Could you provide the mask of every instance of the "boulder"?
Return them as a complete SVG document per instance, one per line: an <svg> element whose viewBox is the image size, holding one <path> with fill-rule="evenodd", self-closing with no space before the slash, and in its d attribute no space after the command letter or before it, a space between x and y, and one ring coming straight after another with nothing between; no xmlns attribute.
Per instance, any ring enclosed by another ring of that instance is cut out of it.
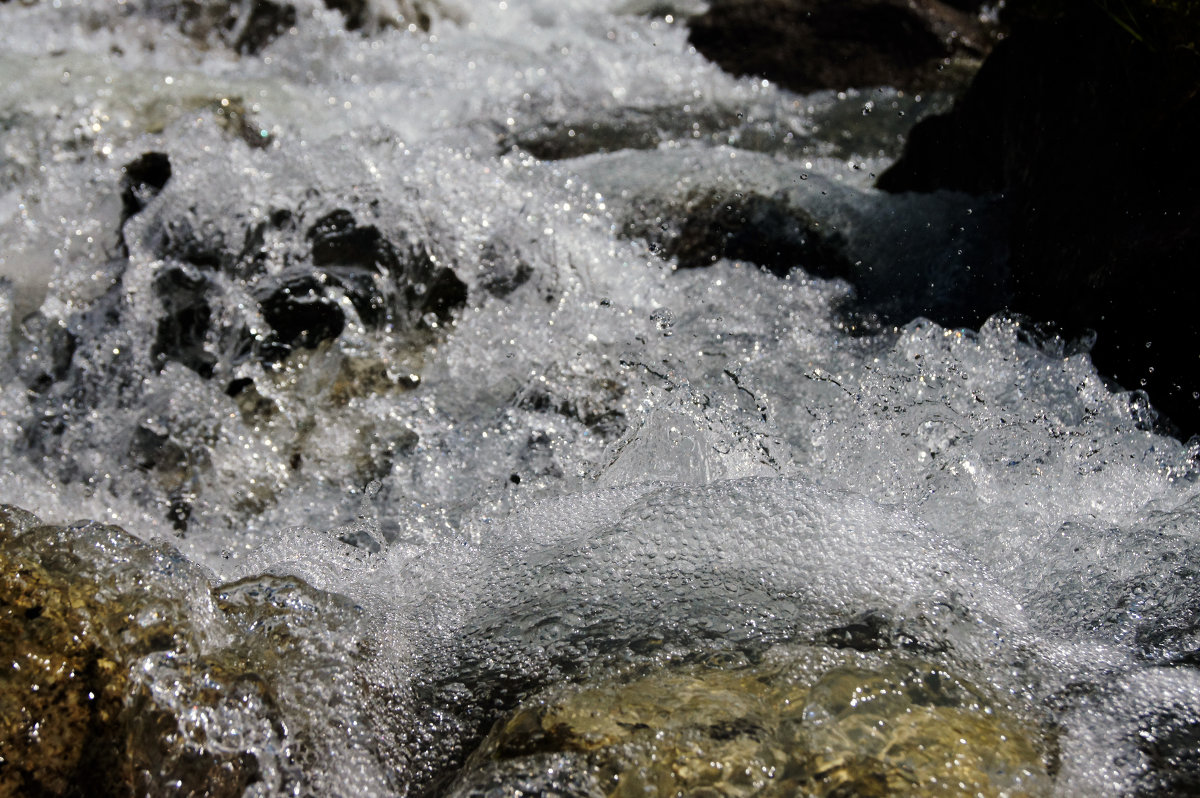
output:
<svg viewBox="0 0 1200 798"><path fill-rule="evenodd" d="M1011 310L1058 323L1070 335L1098 333L1092 357L1098 368L1128 389L1141 389L1185 434L1200 431L1200 327L1194 323L1194 299L1200 286L1195 266L1200 239L1200 160L1194 144L1200 137L1200 63L1195 48L1200 39L1200 9L1184 3L1123 3L1123 12L1080 1L1040 14L1028 13L1014 21L1012 35L997 47L949 114L926 119L913 128L902 158L878 179L878 187L891 192L951 190L1005 194L1011 211Z"/></svg>
<svg viewBox="0 0 1200 798"><path fill-rule="evenodd" d="M257 53L284 31L297 22L295 3L275 0L252 0L245 2L236 0L146 0L147 10L156 15L165 17L179 26L183 33L199 43L224 45L244 54Z"/></svg>
<svg viewBox="0 0 1200 798"><path fill-rule="evenodd" d="M141 659L162 652L194 657L201 638L190 617L202 608L190 606L189 592L206 592L203 576L170 551L142 544L120 529L93 524L51 528L18 508L0 507L0 663L0 751L0 795L76 795L82 783L93 796L124 796L166 785L159 775L173 776L183 792L207 790L210 796L238 796L253 779L253 762L212 751L177 758L186 745L175 732L176 720L165 721L133 668ZM147 756L158 761L168 773L146 774L141 766Z"/></svg>
<svg viewBox="0 0 1200 798"><path fill-rule="evenodd" d="M450 794L458 797L482 795L497 784L524 784L534 792L572 784L571 794L604 796L689 795L720 796L848 796L1000 794L1044 794L1050 790L1046 736L995 698L944 667L922 660L817 647L772 648L756 664L736 655L641 669L543 693L500 721L472 757Z"/></svg>
<svg viewBox="0 0 1200 798"><path fill-rule="evenodd" d="M401 732L380 707L394 686L385 667L375 674L370 663L379 650L365 622L364 608L341 596L316 589L297 577L258 575L221 585L167 544L144 542L115 527L88 522L50 526L17 507L0 507L0 795L95 796L178 795L239 796L251 788L270 794L328 794L352 777L370 794L398 790L393 764L403 758Z"/></svg>
<svg viewBox="0 0 1200 798"><path fill-rule="evenodd" d="M948 65L960 60L975 63L992 47L993 29L978 13L978 3L962 2L952 4L931 0L910 3L900 0L715 0L706 12L690 20L690 41L699 52L732 74L762 76L794 92L884 86L915 90L928 89L947 82Z"/></svg>
<svg viewBox="0 0 1200 798"><path fill-rule="evenodd" d="M801 267L810 274L823 277L849 277L854 269L846 256L846 243L838 232L824 229L814 215L790 201L783 191L770 196L752 191L722 191L701 189L681 197L652 199L638 204L635 213L627 214L622 233L628 237L645 239L653 251L665 258L674 258L682 269L707 266L723 258L751 262L779 276L786 276L793 268Z"/></svg>
<svg viewBox="0 0 1200 798"><path fill-rule="evenodd" d="M122 223L122 236L128 236L128 223L136 218L141 256L161 261L151 281L160 310L151 354L159 368L167 361L178 361L207 379L223 359L228 368L252 356L267 365L277 364L299 349L310 349L341 336L348 322L343 296L365 328L410 331L446 321L467 301L467 287L450 269L437 264L424 245L399 228L385 234L377 225L359 221L353 212L339 207L315 217L285 208L273 210L266 219L236 218L212 219L157 207L137 210ZM155 154L149 153L126 169L128 207L135 208L154 193L154 185L141 178L143 162ZM230 305L246 305L242 293L270 329L252 333L256 319L247 317L234 324ZM165 185L162 168L148 171Z"/></svg>

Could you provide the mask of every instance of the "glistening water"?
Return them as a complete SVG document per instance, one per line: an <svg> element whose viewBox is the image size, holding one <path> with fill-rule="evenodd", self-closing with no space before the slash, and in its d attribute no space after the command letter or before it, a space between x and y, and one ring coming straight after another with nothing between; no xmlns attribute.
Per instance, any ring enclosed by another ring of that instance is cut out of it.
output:
<svg viewBox="0 0 1200 798"><path fill-rule="evenodd" d="M1000 218L986 202L961 196L887 197L870 188L912 118L940 100L890 90L802 96L722 73L687 46L686 17L699 4L564 0L361 3L357 30L320 2L296 2L273 40L256 41L252 3L210 4L215 22L189 2L56 0L0 4L0 378L0 497L55 527L11 511L1 526L7 579L26 607L3 667L9 719L0 782L13 795L36 780L46 794L86 793L78 772L120 794L611 794L622 777L578 746L514 765L470 754L496 723L541 694L666 670L667 685L698 666L820 688L830 671L940 673L953 712L999 713L1029 734L1029 770L992 771L993 794L1118 795L1182 793L1200 781L1200 500L1197 447L1154 433L1146 398L1105 384L1079 341L1063 341L1018 318L991 317L978 330L937 326L921 314L971 314L973 297L1003 284ZM750 794L787 775L766 766L691 794ZM62 644L37 638L59 607L84 631ZM674 794L650 777L631 742L623 754L651 794ZM805 794L843 794L822 764ZM759 733L734 724L707 733L722 744ZM913 794L967 789L935 780L910 784Z"/></svg>

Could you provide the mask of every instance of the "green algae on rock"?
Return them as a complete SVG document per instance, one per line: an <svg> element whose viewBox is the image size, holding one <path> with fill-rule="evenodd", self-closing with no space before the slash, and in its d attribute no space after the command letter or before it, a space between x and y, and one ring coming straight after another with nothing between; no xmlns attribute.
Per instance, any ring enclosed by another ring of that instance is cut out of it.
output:
<svg viewBox="0 0 1200 798"><path fill-rule="evenodd" d="M1042 738L1034 726L944 667L926 661L819 647L780 647L769 651L760 663L720 667L690 664L557 690L530 701L496 726L469 763L452 794L459 797L482 794L492 785L546 777L575 793L613 796L678 795L729 796L1042 795L1050 793L1049 763Z"/></svg>

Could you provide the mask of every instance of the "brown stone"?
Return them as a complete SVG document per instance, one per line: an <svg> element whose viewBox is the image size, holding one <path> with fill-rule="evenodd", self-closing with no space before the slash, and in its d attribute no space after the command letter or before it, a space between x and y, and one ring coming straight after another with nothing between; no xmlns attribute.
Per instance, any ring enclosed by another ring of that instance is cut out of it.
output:
<svg viewBox="0 0 1200 798"><path fill-rule="evenodd" d="M609 796L679 795L729 796L1042 795L1050 791L1047 759L1038 727L943 666L898 655L883 655L815 647L782 647L769 652L761 663L718 667L705 664L681 665L559 689L527 703L498 725L470 761L454 795L474 795L476 782L487 782L501 772L530 774L560 768L563 756L594 791Z"/></svg>

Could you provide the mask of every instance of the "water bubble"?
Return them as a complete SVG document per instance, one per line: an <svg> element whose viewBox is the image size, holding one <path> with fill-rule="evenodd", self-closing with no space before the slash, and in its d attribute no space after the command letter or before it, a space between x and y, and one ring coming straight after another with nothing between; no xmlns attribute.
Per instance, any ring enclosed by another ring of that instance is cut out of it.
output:
<svg viewBox="0 0 1200 798"><path fill-rule="evenodd" d="M673 311L666 307L658 307L651 313L650 318L654 322L657 329L663 332L665 336L671 335L671 329L675 321L675 317Z"/></svg>

